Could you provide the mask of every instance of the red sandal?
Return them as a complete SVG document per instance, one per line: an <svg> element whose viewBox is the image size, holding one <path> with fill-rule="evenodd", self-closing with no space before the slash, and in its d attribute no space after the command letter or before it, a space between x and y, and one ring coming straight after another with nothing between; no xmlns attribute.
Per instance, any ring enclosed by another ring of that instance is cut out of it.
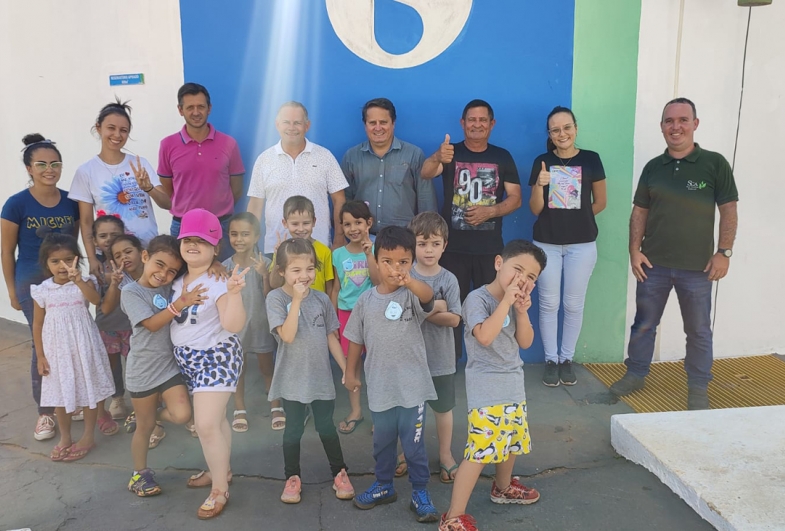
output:
<svg viewBox="0 0 785 531"><path fill-rule="evenodd" d="M118 423L114 420L109 412L105 411L103 416L97 418L97 423L99 430L102 434L106 436L110 436L115 434L119 431L119 427Z"/></svg>

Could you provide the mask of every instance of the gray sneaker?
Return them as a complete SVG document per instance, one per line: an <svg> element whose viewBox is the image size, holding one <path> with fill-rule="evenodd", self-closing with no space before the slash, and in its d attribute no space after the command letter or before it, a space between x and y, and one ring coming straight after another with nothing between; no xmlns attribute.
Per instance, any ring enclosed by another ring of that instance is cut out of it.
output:
<svg viewBox="0 0 785 531"><path fill-rule="evenodd" d="M710 404L707 389L695 387L688 387L688 395L687 404L688 410L710 410Z"/></svg>
<svg viewBox="0 0 785 531"><path fill-rule="evenodd" d="M611 393L617 396L625 396L630 394L645 387L645 377L640 377L629 372L627 372L623 377L611 385L609 389Z"/></svg>
<svg viewBox="0 0 785 531"><path fill-rule="evenodd" d="M547 361L546 364L542 381L544 385L551 387L555 387L559 386L560 382L559 375L559 365L552 361Z"/></svg>

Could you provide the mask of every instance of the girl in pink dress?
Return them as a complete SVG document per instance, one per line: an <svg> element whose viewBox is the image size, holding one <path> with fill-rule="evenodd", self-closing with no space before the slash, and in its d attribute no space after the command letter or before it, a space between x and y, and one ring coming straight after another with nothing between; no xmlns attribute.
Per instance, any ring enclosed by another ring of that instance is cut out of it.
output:
<svg viewBox="0 0 785 531"><path fill-rule="evenodd" d="M80 253L77 241L73 236L51 232L45 239L40 248L39 258L42 268L50 277L39 285L31 286L31 295L34 301L33 337L38 354L38 370L42 377L41 405L54 407L60 429L60 440L49 456L54 461L73 461L84 458L94 446L94 434L97 417L97 406L113 395L115 388L107 355L97 327L88 309L89 303L98 304L100 300L95 276L83 277L80 270ZM71 437L71 414L78 407L84 407L84 434L75 444Z"/></svg>

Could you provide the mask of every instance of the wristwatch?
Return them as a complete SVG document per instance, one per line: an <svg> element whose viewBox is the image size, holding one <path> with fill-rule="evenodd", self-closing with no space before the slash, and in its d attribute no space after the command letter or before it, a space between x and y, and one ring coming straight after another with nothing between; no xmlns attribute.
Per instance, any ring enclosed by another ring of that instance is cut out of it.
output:
<svg viewBox="0 0 785 531"><path fill-rule="evenodd" d="M727 249L717 248L717 253L722 255L728 258L732 257L733 253L732 249Z"/></svg>

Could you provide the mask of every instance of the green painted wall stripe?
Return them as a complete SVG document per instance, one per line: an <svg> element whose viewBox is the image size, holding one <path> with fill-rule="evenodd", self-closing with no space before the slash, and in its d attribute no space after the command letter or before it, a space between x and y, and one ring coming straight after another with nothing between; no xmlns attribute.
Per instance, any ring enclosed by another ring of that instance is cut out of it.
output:
<svg viewBox="0 0 785 531"><path fill-rule="evenodd" d="M607 174L608 206L599 216L598 260L587 293L582 333L576 349L576 362L619 362L623 359L626 318L628 256L628 220L631 207L639 32L642 0L576 0L572 104L580 129L578 143L600 154Z"/></svg>

